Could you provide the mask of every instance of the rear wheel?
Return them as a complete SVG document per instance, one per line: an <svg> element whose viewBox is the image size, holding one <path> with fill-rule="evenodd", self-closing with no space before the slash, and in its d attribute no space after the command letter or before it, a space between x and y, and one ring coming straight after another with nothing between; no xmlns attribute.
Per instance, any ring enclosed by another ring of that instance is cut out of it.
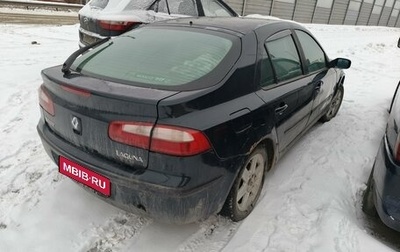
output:
<svg viewBox="0 0 400 252"><path fill-rule="evenodd" d="M335 94L330 103L329 108L325 115L322 116L321 119L322 122L326 122L329 121L337 115L335 114L337 114L342 102L344 94L344 90L343 86L339 86Z"/></svg>
<svg viewBox="0 0 400 252"><path fill-rule="evenodd" d="M362 207L363 212L370 216L372 216L376 217L377 216L377 212L374 203L373 195L374 191L373 171L374 170L372 170L367 183L367 187L365 191L363 196Z"/></svg>
<svg viewBox="0 0 400 252"><path fill-rule="evenodd" d="M267 162L267 156L266 152L263 148L259 147L252 152L239 173L239 174L233 185L221 212L221 214L228 217L234 221L239 221L244 219L252 212L259 197L264 181L264 175Z"/></svg>

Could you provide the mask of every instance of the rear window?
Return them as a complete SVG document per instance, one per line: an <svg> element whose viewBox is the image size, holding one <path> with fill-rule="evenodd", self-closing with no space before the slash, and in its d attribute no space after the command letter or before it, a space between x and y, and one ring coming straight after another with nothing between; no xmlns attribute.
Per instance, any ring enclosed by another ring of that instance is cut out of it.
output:
<svg viewBox="0 0 400 252"><path fill-rule="evenodd" d="M228 38L200 32L150 28L134 30L114 39L79 57L74 63L72 69L83 74L109 80L141 86L156 87L173 90L177 90L176 87L192 84L191 90L209 86L223 78L236 60L239 52L234 52L234 56L228 56L233 47L233 41ZM206 83L193 83L209 75Z"/></svg>

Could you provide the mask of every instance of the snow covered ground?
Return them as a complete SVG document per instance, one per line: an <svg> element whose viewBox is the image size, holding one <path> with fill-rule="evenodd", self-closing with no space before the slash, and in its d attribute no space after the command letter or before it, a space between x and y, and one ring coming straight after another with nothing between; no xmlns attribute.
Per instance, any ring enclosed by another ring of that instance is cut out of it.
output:
<svg viewBox="0 0 400 252"><path fill-rule="evenodd" d="M392 242L400 240L400 233L392 233L393 238L385 243L371 234L368 223L360 209L361 196L385 127L389 102L400 77L400 50L396 46L400 33L400 29L381 27L306 25L317 37L331 57L346 57L352 60L352 68L346 71L345 96L341 109L336 118L325 124L318 124L297 143L268 175L259 203L253 213L244 222L234 223L218 216L213 216L207 221L182 226L162 224L150 219L128 213L107 204L85 191L69 179L58 174L56 165L52 163L43 150L35 128L39 117L37 90L41 82L40 71L44 68L61 63L78 47L78 26L40 26L0 24L0 116L0 251L208 251L324 251L350 252L359 251L390 251L400 248Z"/></svg>

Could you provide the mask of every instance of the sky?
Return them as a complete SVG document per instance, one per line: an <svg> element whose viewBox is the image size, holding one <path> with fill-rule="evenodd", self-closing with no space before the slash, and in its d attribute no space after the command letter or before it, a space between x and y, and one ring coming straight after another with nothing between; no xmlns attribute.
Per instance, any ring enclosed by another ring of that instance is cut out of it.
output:
<svg viewBox="0 0 400 252"><path fill-rule="evenodd" d="M235 223L216 215L203 222L181 225L163 224L146 217L125 212L100 200L69 179L58 173L57 167L45 153L35 128L40 116L37 94L41 81L40 71L47 67L61 64L78 46L78 25L58 26L19 25L0 24L0 83L1 87L0 98L0 251L178 251L272 251L333 251L337 252L374 251L381 252L399 250L399 233L392 232L390 239L381 237L371 222L360 210L362 194L385 128L388 107L400 77L400 50L396 47L400 29L383 27L317 25L306 24L322 45L331 59L342 57L352 60L352 67L346 71L344 100L337 116L326 124L319 123L300 139L267 176L258 204L252 214L242 222Z"/></svg>

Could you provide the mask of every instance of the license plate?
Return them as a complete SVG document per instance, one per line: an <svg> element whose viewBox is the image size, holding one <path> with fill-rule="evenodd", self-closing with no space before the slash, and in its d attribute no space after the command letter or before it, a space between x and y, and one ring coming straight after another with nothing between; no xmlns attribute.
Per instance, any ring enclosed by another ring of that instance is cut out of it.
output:
<svg viewBox="0 0 400 252"><path fill-rule="evenodd" d="M98 39L94 37L92 37L86 34L82 33L83 35L82 39L85 43L89 45L90 44L91 44L100 40L101 39Z"/></svg>
<svg viewBox="0 0 400 252"><path fill-rule="evenodd" d="M91 188L100 193L106 196L110 196L111 190L111 184L109 179L90 170L84 167L61 156L59 158L59 172L64 175Z"/></svg>

